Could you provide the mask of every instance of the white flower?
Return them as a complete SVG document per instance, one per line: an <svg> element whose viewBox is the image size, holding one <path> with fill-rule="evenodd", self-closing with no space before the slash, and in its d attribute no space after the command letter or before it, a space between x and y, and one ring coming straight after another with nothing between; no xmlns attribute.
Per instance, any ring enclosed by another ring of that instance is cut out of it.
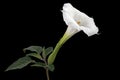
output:
<svg viewBox="0 0 120 80"><path fill-rule="evenodd" d="M68 26L66 33L66 34L70 34L68 35L72 36L78 32L82 30L85 32L83 33L85 33L89 36L91 36L98 33L98 29L95 24L93 18L91 18L85 14L86 13L81 12L75 8L69 3L67 3L63 5L63 11L62 9L63 17L63 18L65 22Z"/></svg>
<svg viewBox="0 0 120 80"><path fill-rule="evenodd" d="M95 24L93 19L89 17L85 14L81 12L75 8L69 3L65 3L67 4L64 4L62 12L63 12L63 18L65 22L68 26L68 27L62 38L60 39L53 51L48 58L48 64L53 64L53 63L55 60L57 54L59 50L66 41L70 39L73 35L82 30L89 36L91 36L98 33L98 29Z"/></svg>

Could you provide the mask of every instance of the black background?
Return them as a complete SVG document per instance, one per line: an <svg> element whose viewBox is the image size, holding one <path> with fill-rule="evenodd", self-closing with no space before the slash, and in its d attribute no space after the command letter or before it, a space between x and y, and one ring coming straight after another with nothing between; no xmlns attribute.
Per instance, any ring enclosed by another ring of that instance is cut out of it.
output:
<svg viewBox="0 0 120 80"><path fill-rule="evenodd" d="M22 50L22 49L31 45L45 46L47 47L51 46L55 47L56 43L57 43L64 33L67 27L63 20L61 11L62 9L63 4L69 2L75 7L81 11L94 18L96 25L98 26L100 35L96 35L89 37L81 31L70 39L64 45L60 50L55 61L55 71L50 73L51 80L68 80L69 78L74 80L78 80L95 79L95 80L102 79L115 78L113 73L116 73L113 71L118 71L114 68L117 67L116 63L118 60L117 56L118 52L117 45L119 45L118 40L119 42L119 38L118 33L119 33L118 26L116 26L117 22L117 5L113 2L104 2L104 0L97 1L79 0L47 0L39 1L11 1L1 2L1 14L2 12L1 19L1 35L0 42L1 46L0 59L0 80L8 80L6 79L15 80L46 80L45 71L41 68L31 68L28 66L23 69L19 70L15 70L7 72L3 71L13 62L19 58L25 55Z"/></svg>

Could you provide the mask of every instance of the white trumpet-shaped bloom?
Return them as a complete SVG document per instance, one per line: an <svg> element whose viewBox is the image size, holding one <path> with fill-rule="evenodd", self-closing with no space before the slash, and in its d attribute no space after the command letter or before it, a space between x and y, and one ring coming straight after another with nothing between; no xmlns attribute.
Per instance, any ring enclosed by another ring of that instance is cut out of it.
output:
<svg viewBox="0 0 120 80"><path fill-rule="evenodd" d="M84 34L85 33L89 36L91 36L98 33L98 29L95 24L93 18L92 18L88 16L84 13L80 11L73 7L70 3L67 3L63 5L63 11L62 9L63 17L63 18L65 22L68 26L66 33L67 34L69 34L71 36L82 30L83 30Z"/></svg>
<svg viewBox="0 0 120 80"><path fill-rule="evenodd" d="M57 44L53 51L48 58L48 64L53 64L53 63L55 60L57 54L59 50L66 41L70 39L73 35L82 30L89 36L91 36L98 33L98 29L95 24L93 18L88 17L87 15L81 12L75 8L69 3L65 3L67 4L64 4L62 12L63 14L63 18L65 22L68 26L67 30L66 31L63 36Z"/></svg>

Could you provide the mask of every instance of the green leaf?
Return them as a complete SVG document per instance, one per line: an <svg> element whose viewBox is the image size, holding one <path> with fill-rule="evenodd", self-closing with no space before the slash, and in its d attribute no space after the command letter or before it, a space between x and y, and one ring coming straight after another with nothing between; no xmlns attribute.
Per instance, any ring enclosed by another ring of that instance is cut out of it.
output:
<svg viewBox="0 0 120 80"><path fill-rule="evenodd" d="M51 65L48 65L48 69L53 72L55 68L53 64L49 64Z"/></svg>
<svg viewBox="0 0 120 80"><path fill-rule="evenodd" d="M42 51L42 47L38 46L29 46L31 47L24 48L23 51L26 52L26 50L32 51L38 53L39 55Z"/></svg>
<svg viewBox="0 0 120 80"><path fill-rule="evenodd" d="M42 57L45 59L46 57L45 51L45 47L43 47Z"/></svg>
<svg viewBox="0 0 120 80"><path fill-rule="evenodd" d="M46 56L50 54L53 50L53 47L47 47L49 48L45 49L45 52Z"/></svg>
<svg viewBox="0 0 120 80"><path fill-rule="evenodd" d="M53 48L51 47L46 48L48 49L43 48L43 52L42 55L45 59L53 50Z"/></svg>
<svg viewBox="0 0 120 80"><path fill-rule="evenodd" d="M35 62L29 57L23 57L21 58L20 58L8 67L5 71L13 70L16 69L20 69L24 67L33 62Z"/></svg>
<svg viewBox="0 0 120 80"><path fill-rule="evenodd" d="M41 62L35 62L37 63L30 65L33 67L46 67L45 63Z"/></svg>
<svg viewBox="0 0 120 80"><path fill-rule="evenodd" d="M30 53L25 56L31 56L36 58L42 60L42 58L40 54L32 53Z"/></svg>

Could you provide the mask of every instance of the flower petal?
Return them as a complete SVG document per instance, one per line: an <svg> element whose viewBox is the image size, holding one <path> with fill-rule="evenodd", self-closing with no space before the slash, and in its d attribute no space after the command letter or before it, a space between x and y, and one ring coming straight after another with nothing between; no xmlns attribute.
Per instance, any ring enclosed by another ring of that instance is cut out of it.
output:
<svg viewBox="0 0 120 80"><path fill-rule="evenodd" d="M63 10L62 13L63 11L63 18L65 22L68 26L68 27L72 27L78 30L79 31L80 31L80 27L79 26L75 21L67 12Z"/></svg>
<svg viewBox="0 0 120 80"><path fill-rule="evenodd" d="M98 33L98 28L87 28L83 26L81 26L81 28L84 32L85 33L89 36L91 36Z"/></svg>
<svg viewBox="0 0 120 80"><path fill-rule="evenodd" d="M97 26L95 24L93 18L89 18L89 19L85 21L87 22L85 26L82 26L80 27L82 31L83 29L84 33L85 33L89 36L91 36L98 33L98 31L99 31Z"/></svg>
<svg viewBox="0 0 120 80"><path fill-rule="evenodd" d="M98 33L98 29L95 24L93 18L92 18L88 16L84 13L80 11L73 7L70 3L65 3L67 4L64 4L62 12L63 12L63 18L65 22L68 26L69 28L69 26L74 28L78 30L78 33L81 29L82 30L89 36L91 36Z"/></svg>

